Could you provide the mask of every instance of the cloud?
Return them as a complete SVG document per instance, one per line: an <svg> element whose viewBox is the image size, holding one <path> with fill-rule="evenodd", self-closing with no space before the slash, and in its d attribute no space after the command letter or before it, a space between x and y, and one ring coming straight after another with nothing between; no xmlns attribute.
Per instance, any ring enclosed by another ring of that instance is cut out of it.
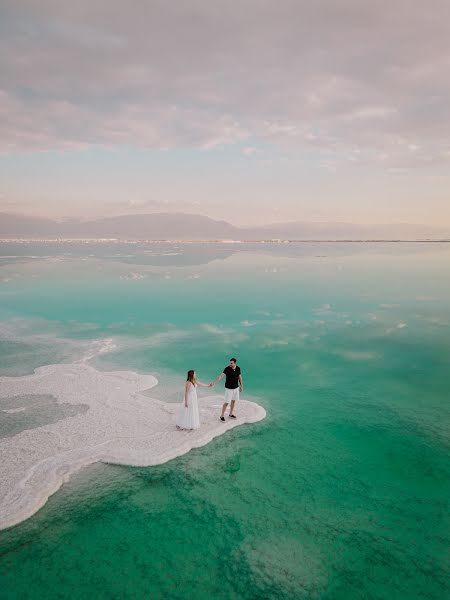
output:
<svg viewBox="0 0 450 600"><path fill-rule="evenodd" d="M251 146L247 146L242 149L242 154L244 154L246 156L251 156L258 152L257 148Z"/></svg>
<svg viewBox="0 0 450 600"><path fill-rule="evenodd" d="M0 193L0 211L9 212L21 211L25 210L33 206L33 203L31 201L27 201L22 199L18 200L12 200L8 198L5 194Z"/></svg>
<svg viewBox="0 0 450 600"><path fill-rule="evenodd" d="M149 212L156 212L173 213L190 211L198 213L202 206L202 202L196 199L173 200L168 198L143 200L132 198L125 201L107 201L102 204L102 215L112 215L135 214L141 213L146 214ZM0 199L0 206L2 205Z"/></svg>
<svg viewBox="0 0 450 600"><path fill-rule="evenodd" d="M302 0L267 1L243 0L239 8L222 0L211 3L195 0L180 4L157 1L128 5L115 1L64 3L24 1L20 3L4 1L0 16L0 48L2 80L0 103L2 152L59 149L81 149L94 145L163 148L187 147L208 150L253 139L290 149L324 153L323 167L335 171L337 160L354 164L375 163L387 168L402 169L448 163L450 156L450 134L442 125L450 121L450 81L444 74L450 70L450 4L445 0L435 0L432 7L423 0L365 3L356 0L309 2ZM252 155L254 146L245 146L242 153Z"/></svg>

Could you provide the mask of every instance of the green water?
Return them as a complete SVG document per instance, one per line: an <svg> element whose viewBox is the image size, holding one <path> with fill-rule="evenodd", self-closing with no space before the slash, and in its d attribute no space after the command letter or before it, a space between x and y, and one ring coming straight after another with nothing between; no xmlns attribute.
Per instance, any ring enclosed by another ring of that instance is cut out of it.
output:
<svg viewBox="0 0 450 600"><path fill-rule="evenodd" d="M182 599L442 599L448 597L446 573L449 539L450 246L443 244L330 244L279 246L203 246L137 245L53 246L0 244L1 259L0 312L3 329L0 373L20 375L49 362L77 360L93 340L112 338L117 349L92 361L100 368L129 368L156 373L169 400L175 400L186 370L194 367L205 382L215 377L235 354L244 375L245 393L264 405L268 416L264 422L235 429L208 445L155 469L94 465L67 483L33 518L0 534L0 597L11 599L95 598Z"/></svg>

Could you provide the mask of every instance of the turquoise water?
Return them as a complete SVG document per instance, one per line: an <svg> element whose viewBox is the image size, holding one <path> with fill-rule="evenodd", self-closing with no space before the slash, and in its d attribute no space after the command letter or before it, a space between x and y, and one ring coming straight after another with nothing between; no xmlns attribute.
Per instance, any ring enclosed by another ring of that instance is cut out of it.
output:
<svg viewBox="0 0 450 600"><path fill-rule="evenodd" d="M450 307L450 244L409 244L175 245L166 244L0 244L1 374L21 375L42 364L80 359L91 341L110 338L117 348L92 360L98 368L129 368L158 374L162 396L175 401L186 370L194 367L205 382L219 374L229 357L236 354L244 376L246 394L264 405L268 416L264 422L235 429L206 446L159 467L141 468L95 465L73 478L33 518L0 534L0 597L11 599L96 598L301 599L440 599L448 597L445 571L449 545Z"/></svg>

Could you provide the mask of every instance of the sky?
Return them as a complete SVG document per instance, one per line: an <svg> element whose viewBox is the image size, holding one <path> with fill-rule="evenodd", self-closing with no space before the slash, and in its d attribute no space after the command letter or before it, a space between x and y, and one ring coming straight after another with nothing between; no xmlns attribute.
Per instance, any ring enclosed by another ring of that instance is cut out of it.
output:
<svg viewBox="0 0 450 600"><path fill-rule="evenodd" d="M0 211L58 218L93 218L131 213L176 212L198 213L244 225L298 220L373 223L407 222L450 226L450 4L449 0L236 0L136 1L96 0L69 2L38 0L2 0L0 8Z"/></svg>

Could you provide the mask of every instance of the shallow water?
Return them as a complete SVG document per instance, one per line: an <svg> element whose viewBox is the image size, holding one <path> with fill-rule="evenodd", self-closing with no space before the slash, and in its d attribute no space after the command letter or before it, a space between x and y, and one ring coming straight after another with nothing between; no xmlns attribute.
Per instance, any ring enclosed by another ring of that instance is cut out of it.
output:
<svg viewBox="0 0 450 600"><path fill-rule="evenodd" d="M140 468L94 465L71 480L31 519L0 534L0 596L7 598L346 598L445 598L445 568L449 539L450 470L449 466L450 244L296 244L282 245L58 244L0 244L1 374L23 375L41 364L76 361L88 357L97 368L130 368L155 374L161 380L160 397L177 402L185 370L194 367L205 382L218 375L231 355L238 355L248 393L267 409L266 421L237 429L206 446L159 467Z"/></svg>

